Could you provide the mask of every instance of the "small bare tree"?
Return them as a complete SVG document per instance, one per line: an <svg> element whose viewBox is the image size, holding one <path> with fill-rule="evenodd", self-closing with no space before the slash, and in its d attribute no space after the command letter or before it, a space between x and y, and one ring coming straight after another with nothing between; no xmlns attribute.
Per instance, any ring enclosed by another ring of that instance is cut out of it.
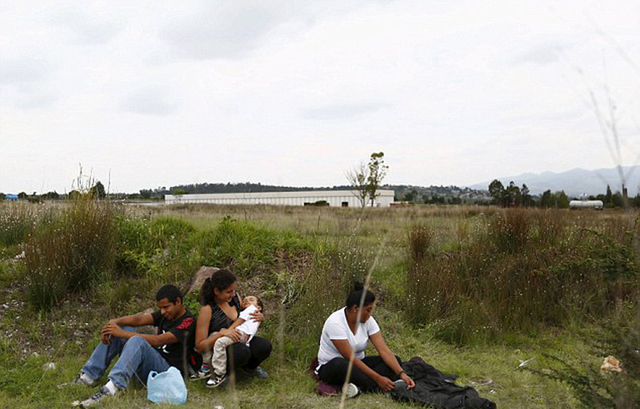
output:
<svg viewBox="0 0 640 409"><path fill-rule="evenodd" d="M388 166L384 162L384 152L374 153L371 154L370 160L367 166L368 166L369 171L367 189L371 206L375 206L375 200L379 195L378 191L388 171Z"/></svg>
<svg viewBox="0 0 640 409"><path fill-rule="evenodd" d="M362 163L348 171L347 171L345 175L350 185L353 189L353 193L358 199L362 208L366 207L367 198L369 194L368 184L369 182L369 168L366 164Z"/></svg>
<svg viewBox="0 0 640 409"><path fill-rule="evenodd" d="M368 200L371 206L375 206L375 201L379 194L379 189L383 180L387 173L388 167L384 162L384 152L372 153L368 164L361 163L353 169L346 172L346 178L353 189L353 193L358 199L362 208L366 206Z"/></svg>

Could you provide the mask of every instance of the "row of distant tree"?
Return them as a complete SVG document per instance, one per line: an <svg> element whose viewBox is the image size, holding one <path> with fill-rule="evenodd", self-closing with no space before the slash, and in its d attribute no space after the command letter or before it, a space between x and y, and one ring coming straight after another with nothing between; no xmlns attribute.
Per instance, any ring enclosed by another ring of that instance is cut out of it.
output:
<svg viewBox="0 0 640 409"><path fill-rule="evenodd" d="M295 187L285 186L265 185L258 183L253 183L248 182L244 183L211 183L189 184L173 186L169 188L163 186L153 189L144 189L140 190L139 197L145 199L163 199L165 195L203 194L210 193L239 193L262 192L302 191L317 190L339 190L350 189L350 186L339 186L318 188L306 187Z"/></svg>
<svg viewBox="0 0 640 409"><path fill-rule="evenodd" d="M491 199L491 203L503 207L531 207L554 208L569 208L570 199L563 190L554 192L550 190L545 191L539 196L532 196L529 191L528 187L524 184L520 187L511 182L505 187L499 180L495 180L490 183L488 188ZM634 207L640 207L640 191L635 197L627 198L620 192L613 193L609 185L607 185L606 193L588 197L589 200L598 200L602 201L605 207L610 208L623 207L627 206Z"/></svg>
<svg viewBox="0 0 640 409"><path fill-rule="evenodd" d="M39 195L35 192L30 195L23 191L17 194L19 200L27 200L31 202L39 202L45 200L55 200L74 199L84 194L88 194L98 199L102 199L106 198L106 191L104 185L98 180L87 192L83 193L77 190L73 190L65 194L60 194L55 191L52 191ZM7 195L3 193L0 193L0 200L5 200Z"/></svg>
<svg viewBox="0 0 640 409"><path fill-rule="evenodd" d="M554 192L548 190L539 195L532 195L525 183L520 187L511 182L506 187L499 180L495 180L488 186L489 198L478 196L478 192L467 188L463 189L455 187L433 187L429 188L438 192L428 194L420 192L414 188L402 185L384 187L396 190L396 201L430 204L460 204L471 203L487 205L491 204L503 207L531 207L554 208L568 208L570 199L563 190ZM344 190L353 189L353 186L336 186L328 188L286 187L253 183L205 183L175 186L170 188L162 187L154 189L142 189L139 193L127 194L109 194L110 199L127 199L162 200L166 194L215 193L260 192L315 190ZM25 192L21 192L17 195L19 199L34 202L46 200L62 200L76 198L83 194L77 190L73 190L63 195L53 191L38 195L35 191L31 196ZM601 200L607 208L625 207L625 197L619 192L612 192L611 188L607 186L606 193L593 196L589 196L588 200ZM104 199L107 195L103 184L99 181L84 194L90 194L99 199ZM634 197L626 198L626 205L640 208L640 193ZM0 192L0 200L4 200L6 195ZM365 201L368 196L363 196Z"/></svg>

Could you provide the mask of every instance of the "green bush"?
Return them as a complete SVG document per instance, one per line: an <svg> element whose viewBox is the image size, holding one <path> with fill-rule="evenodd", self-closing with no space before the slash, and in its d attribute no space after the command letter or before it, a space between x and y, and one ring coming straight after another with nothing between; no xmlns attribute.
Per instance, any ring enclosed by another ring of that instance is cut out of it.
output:
<svg viewBox="0 0 640 409"><path fill-rule="evenodd" d="M66 296L86 289L112 272L115 257L116 243L116 230L114 222L115 209L109 202L95 201L87 194L76 199L48 224L43 226L35 232L25 247L25 263L27 271L29 299L34 307L46 310L63 300Z"/></svg>
<svg viewBox="0 0 640 409"><path fill-rule="evenodd" d="M166 265L172 261L183 259L190 250L193 244L193 236L196 231L195 227L187 221L173 217L162 217L151 220L142 218L129 217L122 215L116 219L118 235L118 240L116 261L117 271L122 275L142 276L153 275L157 276L161 275Z"/></svg>
<svg viewBox="0 0 640 409"><path fill-rule="evenodd" d="M228 267L237 275L241 277L247 277L251 275L268 273L281 263L287 263L299 253L310 249L309 245L300 237L289 231L273 231L227 217L225 217L215 229L205 231L193 238L202 265L222 267Z"/></svg>

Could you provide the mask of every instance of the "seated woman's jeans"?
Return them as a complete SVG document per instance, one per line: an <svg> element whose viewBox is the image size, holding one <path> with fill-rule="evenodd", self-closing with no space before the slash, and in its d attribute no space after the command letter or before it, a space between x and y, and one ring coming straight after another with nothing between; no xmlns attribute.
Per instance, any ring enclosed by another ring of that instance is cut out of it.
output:
<svg viewBox="0 0 640 409"><path fill-rule="evenodd" d="M345 381L349 364L349 360L342 358L335 358L320 367L318 371L318 375L321 380L329 384L336 385L342 385ZM383 391L374 381L353 365L350 380L349 382L353 383L364 392ZM361 361L377 373L388 378L393 381L398 379L393 370L386 365L380 356L367 356ZM396 356L397 361L401 366L402 362L401 359Z"/></svg>

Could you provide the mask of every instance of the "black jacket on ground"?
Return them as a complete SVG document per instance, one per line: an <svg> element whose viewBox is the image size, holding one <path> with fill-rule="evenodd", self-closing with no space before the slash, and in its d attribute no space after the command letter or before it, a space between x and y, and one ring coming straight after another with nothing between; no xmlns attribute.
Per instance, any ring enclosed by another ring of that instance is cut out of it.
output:
<svg viewBox="0 0 640 409"><path fill-rule="evenodd" d="M470 387L463 387L459 386L454 383L455 377L450 375L444 375L432 366L426 363L419 357L415 357L410 360L402 364L403 369L414 381L416 385L414 389L408 390L395 390L391 393L392 397L398 401L424 405L439 409L496 409L496 404L484 398L480 398L477 391Z"/></svg>

